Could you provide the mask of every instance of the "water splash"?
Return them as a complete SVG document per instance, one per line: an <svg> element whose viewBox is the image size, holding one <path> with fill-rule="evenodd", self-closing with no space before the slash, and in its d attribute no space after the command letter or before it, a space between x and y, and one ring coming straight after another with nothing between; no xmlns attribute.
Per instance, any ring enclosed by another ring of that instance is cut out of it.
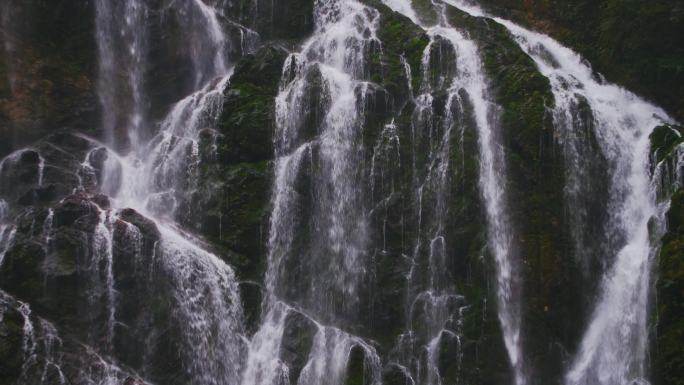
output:
<svg viewBox="0 0 684 385"><path fill-rule="evenodd" d="M195 192L198 187L201 155L211 158L211 154L200 154L201 136L205 132L215 138L218 134L210 127L216 127L223 106L223 93L227 86L232 70L228 73L177 103L161 124L159 133L152 138L148 144L141 146L127 156L118 158L118 162L108 163L104 172L106 181L118 180L118 175L123 171L124 176L119 184L112 183L110 192L120 206L132 207L142 212L159 218L176 219L176 211L182 203L188 203L195 199Z"/></svg>

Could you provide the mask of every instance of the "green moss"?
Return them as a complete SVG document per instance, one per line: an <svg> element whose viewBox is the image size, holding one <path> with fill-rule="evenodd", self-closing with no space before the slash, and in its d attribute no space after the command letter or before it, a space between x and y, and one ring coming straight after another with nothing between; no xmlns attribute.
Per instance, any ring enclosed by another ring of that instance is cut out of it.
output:
<svg viewBox="0 0 684 385"><path fill-rule="evenodd" d="M556 138L549 111L554 103L549 81L537 69L532 59L521 50L505 28L489 19L470 16L452 7L448 7L447 12L450 23L458 28L464 29L477 44L490 86L490 92L500 109L495 129L500 130L506 156L507 178L506 182L507 200L512 203L508 207L516 237L513 253L520 258L521 276L525 301L523 307L524 348L529 366L538 371L533 374L551 380L562 372L564 350L573 350L582 331L580 325L583 304L577 293L576 285L580 282L578 268L573 261L571 244L567 238L568 230L564 214L564 196L565 176L562 156L563 152Z"/></svg>
<svg viewBox="0 0 684 385"><path fill-rule="evenodd" d="M243 163L227 166L215 166L205 172L205 178L212 181L214 190L212 197L203 215L204 230L208 235L209 240L221 250L220 254L239 270L243 278L258 279L263 267L264 240L261 235L266 231L262 227L268 214L268 204L270 196L270 183L271 171L268 160L254 163Z"/></svg>
<svg viewBox="0 0 684 385"><path fill-rule="evenodd" d="M680 190L671 198L671 206L667 215L668 231L663 238L658 264L657 299L657 325L656 342L653 350L654 358L654 383L658 385L684 385L684 350L681 343L684 339L684 190Z"/></svg>
<svg viewBox="0 0 684 385"><path fill-rule="evenodd" d="M375 52L371 59L371 64L381 69L373 74L371 79L382 85L389 91L394 94L396 98L405 100L407 92L406 86L405 68L401 61L401 55L405 58L411 69L413 76L412 88L417 89L420 83L419 77L422 54L429 41L428 37L421 28L412 23L410 19L392 10L377 0L365 0L364 2L376 9L380 12L380 21L377 35L382 44L382 52Z"/></svg>
<svg viewBox="0 0 684 385"><path fill-rule="evenodd" d="M654 99L681 120L684 116L684 0L657 0L651 1L629 0L483 0L484 4L494 13L526 25L534 29L546 32L586 57L595 69L607 77L609 81L620 83L637 92Z"/></svg>
<svg viewBox="0 0 684 385"><path fill-rule="evenodd" d="M238 62L225 94L218 135L216 139L216 157L208 156L202 164L200 181L201 185L197 193L196 209L202 212L197 225L202 233L212 244L220 255L236 268L242 279L260 279L263 270L265 254L263 237L269 206L272 171L270 165L273 155L272 140L275 123L275 102L283 66L287 53L279 48L267 46L252 54L245 56ZM203 145L203 153L208 153L213 143L210 137Z"/></svg>
<svg viewBox="0 0 684 385"><path fill-rule="evenodd" d="M248 55L238 62L233 75L230 80L230 86L226 94L220 126L221 136L218 141L218 157L224 163L232 163L250 161L259 161L271 158L273 153L271 141L274 124L274 99L277 93L283 63L287 53L280 49L272 47L266 47L252 55Z"/></svg>

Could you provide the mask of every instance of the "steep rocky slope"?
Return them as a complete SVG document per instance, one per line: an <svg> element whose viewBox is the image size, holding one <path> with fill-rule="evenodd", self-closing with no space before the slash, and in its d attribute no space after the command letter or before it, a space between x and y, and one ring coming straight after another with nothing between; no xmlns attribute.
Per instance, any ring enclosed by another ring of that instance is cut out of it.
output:
<svg viewBox="0 0 684 385"><path fill-rule="evenodd" d="M9 0L0 5L4 54L0 55L0 356L0 384L294 384L305 385L568 384L680 384L684 379L682 356L682 222L681 130L667 113L591 75L585 78L581 61L516 26L458 7L459 2L353 0L323 1L124 0L120 2L65 0ZM485 0L486 10L549 34L581 53L605 77L657 101L674 116L682 118L681 4L673 3L505 1ZM615 293L612 276L626 252L645 244L647 249L628 265L640 269L632 291ZM600 318L604 307L625 317ZM606 324L601 337L590 332Z"/></svg>

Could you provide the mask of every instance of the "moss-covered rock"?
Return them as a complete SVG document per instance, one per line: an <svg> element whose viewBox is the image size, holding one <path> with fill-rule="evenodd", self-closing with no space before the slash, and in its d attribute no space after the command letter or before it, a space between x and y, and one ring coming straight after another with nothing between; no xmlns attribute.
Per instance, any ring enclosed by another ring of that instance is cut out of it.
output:
<svg viewBox="0 0 684 385"><path fill-rule="evenodd" d="M240 278L257 281L261 279L265 262L265 244L272 172L270 162L273 157L273 132L275 125L275 100L280 82L280 77L287 52L280 48L267 45L254 53L243 57L237 64L224 95L223 111L219 120L218 135L202 139L202 159L198 189L192 202L186 202L184 212L192 213L186 222L197 229L216 249L220 255L236 268Z"/></svg>
<svg viewBox="0 0 684 385"><path fill-rule="evenodd" d="M656 335L653 352L655 358L653 362L654 383L658 385L679 385L684 384L684 351L680 342L684 339L684 190L679 190L671 197L671 204L667 217L668 232L663 238L658 264L658 278L656 286L657 296L656 315Z"/></svg>
<svg viewBox="0 0 684 385"><path fill-rule="evenodd" d="M491 94L501 109L498 113L499 119L495 126L499 130L505 150L507 173L506 189L508 202L516 202L508 206L516 236L514 255L518 253L524 287L523 318L523 342L529 366L537 371L530 376L551 381L563 371L563 357L566 351L572 351L581 331L580 323L583 312L581 299L577 295L578 271L567 236L568 226L564 213L564 195L565 179L563 152L552 124L550 110L554 103L548 79L540 74L531 58L521 50L505 28L489 19L472 17L452 7L447 7L447 13L451 24L466 31L477 42L489 83Z"/></svg>
<svg viewBox="0 0 684 385"><path fill-rule="evenodd" d="M380 14L377 36L381 43L381 49L375 50L370 59L370 79L385 88L394 97L394 110L399 111L410 97L406 73L405 62L409 65L413 79L412 88L418 90L420 83L420 69L422 54L430 40L423 30L406 17L392 10L377 0L364 0L365 3L378 10Z"/></svg>
<svg viewBox="0 0 684 385"><path fill-rule="evenodd" d="M271 159L273 155L272 144L273 131L275 124L275 117L274 99L277 94L284 61L288 53L279 48L268 46L261 49L254 54L248 55L237 63L228 88L225 93L225 99L220 124L220 137L218 143L218 155L220 162L228 164L261 161Z"/></svg>
<svg viewBox="0 0 684 385"><path fill-rule="evenodd" d="M589 60L595 69L606 76L608 80L622 84L635 91L655 100L680 119L684 119L684 0L662 0L645 2L634 0L484 0L483 4L496 14L514 20L551 35L577 51Z"/></svg>
<svg viewBox="0 0 684 385"><path fill-rule="evenodd" d="M657 262L657 280L655 286L657 300L654 307L654 337L651 345L654 385L684 385L684 350L679 342L684 338L684 191L677 177L681 174L683 165L679 161L684 132L684 128L678 126L664 125L655 128L650 136L651 144L651 167L655 177L659 177L659 200L670 199L670 206L666 216L666 232L661 240L660 253Z"/></svg>

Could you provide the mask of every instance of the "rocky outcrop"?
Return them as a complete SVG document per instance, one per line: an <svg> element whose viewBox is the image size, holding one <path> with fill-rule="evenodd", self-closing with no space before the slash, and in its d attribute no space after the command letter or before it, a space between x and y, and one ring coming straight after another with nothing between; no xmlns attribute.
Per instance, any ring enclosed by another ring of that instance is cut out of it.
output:
<svg viewBox="0 0 684 385"><path fill-rule="evenodd" d="M202 163L201 182L197 198L198 209L197 230L216 246L231 264L235 266L243 279L260 280L264 270L266 230L271 187L273 150L272 143L275 124L275 101L283 65L287 54L283 49L273 46L267 46L254 53L246 56L238 62L224 94L223 112L219 119L219 130L217 139L203 145L205 157Z"/></svg>
<svg viewBox="0 0 684 385"><path fill-rule="evenodd" d="M85 383L119 383L125 385L144 385L148 384L130 369L120 367L98 355L93 347L84 344L68 336L61 335L52 323L34 314L28 304L21 302L4 292L0 290L0 371L0 384L5 385L41 384L50 385Z"/></svg>

